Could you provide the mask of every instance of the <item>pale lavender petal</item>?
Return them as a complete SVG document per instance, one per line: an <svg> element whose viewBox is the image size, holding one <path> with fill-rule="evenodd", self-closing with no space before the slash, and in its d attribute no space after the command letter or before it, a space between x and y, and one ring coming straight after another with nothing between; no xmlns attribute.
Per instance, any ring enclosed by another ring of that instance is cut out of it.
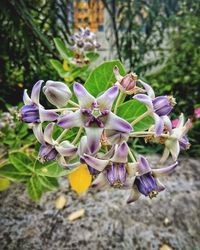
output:
<svg viewBox="0 0 200 250"><path fill-rule="evenodd" d="M164 122L162 118L157 115L158 114L153 113L153 115L155 122L155 130L156 136L160 136L163 131L164 127Z"/></svg>
<svg viewBox="0 0 200 250"><path fill-rule="evenodd" d="M63 168L72 169L78 167L83 163L80 162L70 163L64 164L60 162L58 162L61 167Z"/></svg>
<svg viewBox="0 0 200 250"><path fill-rule="evenodd" d="M170 133L172 130L172 123L169 117L166 115L167 116L163 116L162 118L164 122L164 124L167 128Z"/></svg>
<svg viewBox="0 0 200 250"><path fill-rule="evenodd" d="M102 189L100 190L105 189L109 187L110 187L110 186L104 173L100 173L97 177L93 182L91 186L93 188Z"/></svg>
<svg viewBox="0 0 200 250"><path fill-rule="evenodd" d="M148 96L144 94L137 94L133 96L133 99L135 99L141 102L147 106L153 111L153 108L152 99Z"/></svg>
<svg viewBox="0 0 200 250"><path fill-rule="evenodd" d="M128 146L126 142L124 142L116 148L114 155L110 160L113 162L122 163L126 163L128 160Z"/></svg>
<svg viewBox="0 0 200 250"><path fill-rule="evenodd" d="M42 124L40 123L38 124L34 124L33 128L33 132L38 141L42 144L46 144L45 143L44 137L42 129Z"/></svg>
<svg viewBox="0 0 200 250"><path fill-rule="evenodd" d="M67 128L78 127L82 127L83 125L82 116L80 110L76 111L76 112L61 116L58 120L58 124L61 128L62 127L66 129Z"/></svg>
<svg viewBox="0 0 200 250"><path fill-rule="evenodd" d="M131 192L127 201L128 204L134 202L139 199L140 195L141 195L137 188L133 188L131 191Z"/></svg>
<svg viewBox="0 0 200 250"><path fill-rule="evenodd" d="M142 84L146 91L148 95L151 99L155 98L155 94L154 91L150 85L141 80L138 81Z"/></svg>
<svg viewBox="0 0 200 250"><path fill-rule="evenodd" d="M55 121L57 120L59 116L56 112L48 110L46 110L43 108L39 108L40 121L42 122L47 121Z"/></svg>
<svg viewBox="0 0 200 250"><path fill-rule="evenodd" d="M42 83L43 83L43 80L39 80L33 87L31 94L31 100L35 103L39 105L40 92Z"/></svg>
<svg viewBox="0 0 200 250"><path fill-rule="evenodd" d="M160 192L164 190L165 190L165 186L158 180L160 179L155 178L156 184L157 184L157 188L158 192Z"/></svg>
<svg viewBox="0 0 200 250"><path fill-rule="evenodd" d="M176 128L180 128L184 126L184 115L182 112L181 115L180 115L178 120L179 120L177 125Z"/></svg>
<svg viewBox="0 0 200 250"><path fill-rule="evenodd" d="M116 130L116 132L121 132L130 133L133 129L131 125L125 120L119 117L111 112L110 112L107 119L105 126L106 129Z"/></svg>
<svg viewBox="0 0 200 250"><path fill-rule="evenodd" d="M161 164L165 162L169 156L170 151L169 150L166 146L163 152L163 154L160 160L160 162Z"/></svg>
<svg viewBox="0 0 200 250"><path fill-rule="evenodd" d="M70 144L70 142L66 141L64 141L57 146L55 146L55 147L59 154L62 154L60 155L68 157L74 155L75 155L77 151L77 147L73 146L75 145Z"/></svg>
<svg viewBox="0 0 200 250"><path fill-rule="evenodd" d="M93 168L99 171L103 171L108 164L109 162L109 160L106 160L98 159L92 156L85 154L84 155L84 159L87 164Z"/></svg>
<svg viewBox="0 0 200 250"><path fill-rule="evenodd" d="M45 127L44 132L44 140L49 144L53 145L53 140L52 135L55 123L54 125L54 123L50 123Z"/></svg>
<svg viewBox="0 0 200 250"><path fill-rule="evenodd" d="M86 134L87 136L88 148L91 154L93 154L99 149L100 141L103 130L103 128L95 127L87 127L89 128L85 128Z"/></svg>
<svg viewBox="0 0 200 250"><path fill-rule="evenodd" d="M120 144L125 141L128 141L129 135L129 133L125 133L120 131L112 130L110 130L106 129L106 134L108 142L112 145L115 144Z"/></svg>
<svg viewBox="0 0 200 250"><path fill-rule="evenodd" d="M78 148L78 154L80 157L84 155L84 154L88 154L89 152L87 142L87 136L83 136L80 141Z"/></svg>
<svg viewBox="0 0 200 250"><path fill-rule="evenodd" d="M140 155L138 161L139 165L138 163L138 173L139 175L143 175L147 173L151 172L151 168L147 160L144 156Z"/></svg>
<svg viewBox="0 0 200 250"><path fill-rule="evenodd" d="M169 150L171 154L174 161L176 161L180 152L180 146L179 141L175 139L174 141L173 139L170 145L170 147L168 147Z"/></svg>
<svg viewBox="0 0 200 250"><path fill-rule="evenodd" d="M113 70L113 72L115 76L117 81L120 82L121 81L123 77L120 75L118 66L116 64Z"/></svg>
<svg viewBox="0 0 200 250"><path fill-rule="evenodd" d="M114 86L110 88L100 96L96 99L98 104L99 104L101 109L109 109L109 111L112 107L114 101L118 94L118 87L116 86Z"/></svg>
<svg viewBox="0 0 200 250"><path fill-rule="evenodd" d="M175 171L176 166L177 168L178 162L175 162L175 163L167 167L162 168L158 169L152 169L152 174L156 177L166 175L168 175Z"/></svg>
<svg viewBox="0 0 200 250"><path fill-rule="evenodd" d="M23 101L25 105L29 105L33 103L33 101L32 101L27 93L27 89L25 89L24 92L23 97Z"/></svg>
<svg viewBox="0 0 200 250"><path fill-rule="evenodd" d="M84 86L76 82L75 82L73 86L74 92L78 100L79 104L82 108L87 108L91 107L92 103L95 102L95 98L84 88Z"/></svg>

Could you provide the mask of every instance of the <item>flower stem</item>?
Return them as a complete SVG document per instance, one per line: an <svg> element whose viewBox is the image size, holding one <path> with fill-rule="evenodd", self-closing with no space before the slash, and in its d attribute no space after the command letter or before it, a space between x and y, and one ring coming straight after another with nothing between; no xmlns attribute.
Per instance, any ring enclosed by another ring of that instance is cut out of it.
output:
<svg viewBox="0 0 200 250"><path fill-rule="evenodd" d="M75 111L79 108L71 107L73 108L65 108L53 109L47 110L50 111L58 112L67 111Z"/></svg>
<svg viewBox="0 0 200 250"><path fill-rule="evenodd" d="M83 129L84 128L80 127L78 132L76 136L72 142L72 144L76 144L78 140L81 135Z"/></svg>
<svg viewBox="0 0 200 250"><path fill-rule="evenodd" d="M128 149L128 153L130 157L133 162L136 162L136 160L132 152L131 151L129 147Z"/></svg>
<svg viewBox="0 0 200 250"><path fill-rule="evenodd" d="M68 103L75 107L79 108L79 105L76 103L70 100L69 99Z"/></svg>
<svg viewBox="0 0 200 250"><path fill-rule="evenodd" d="M59 143L62 139L64 135L68 132L68 129L67 129L63 130L63 131L60 135L56 140L57 143Z"/></svg>
<svg viewBox="0 0 200 250"><path fill-rule="evenodd" d="M115 105L114 111L115 115L117 113L117 109L120 103L121 99L123 95L123 94L120 90L120 92Z"/></svg>
<svg viewBox="0 0 200 250"><path fill-rule="evenodd" d="M131 122L132 127L133 126L143 119L147 116L151 114L151 112L152 111L148 110L146 112L141 115Z"/></svg>

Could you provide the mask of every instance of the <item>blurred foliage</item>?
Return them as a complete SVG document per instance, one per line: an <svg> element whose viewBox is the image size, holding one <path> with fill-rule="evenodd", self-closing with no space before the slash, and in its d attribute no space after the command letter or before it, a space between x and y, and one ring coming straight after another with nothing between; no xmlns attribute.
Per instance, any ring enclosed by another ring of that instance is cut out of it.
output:
<svg viewBox="0 0 200 250"><path fill-rule="evenodd" d="M5 100L13 104L17 103L21 97L22 88L25 86L26 88L31 87L33 83L39 79L56 79L57 77L56 72L52 70L52 68L49 62L49 57L57 57L57 55L53 49L53 37L58 36L69 42L69 36L72 25L69 20L71 11L69 11L72 1L68 0L51 0L47 1L43 0L32 1L26 0L0 0L0 38L2 42L0 45L0 66L1 68L0 81L2 88L1 98L0 102L5 104ZM15 95L14 99L11 97Z"/></svg>

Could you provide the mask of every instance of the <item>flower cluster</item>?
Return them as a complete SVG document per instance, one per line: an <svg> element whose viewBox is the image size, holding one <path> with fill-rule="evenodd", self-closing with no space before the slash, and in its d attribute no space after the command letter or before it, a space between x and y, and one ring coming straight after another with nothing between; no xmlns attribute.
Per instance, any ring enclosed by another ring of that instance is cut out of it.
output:
<svg viewBox="0 0 200 250"><path fill-rule="evenodd" d="M74 168L77 169L84 164L92 180L91 187L100 189L111 188L118 188L131 191L127 202L130 203L136 200L142 195L152 198L165 189L164 185L160 182L159 177L163 175L170 174L174 171L177 165L177 160L180 150L186 150L189 146L187 135L188 130L191 126L190 119L184 123L184 118L182 113L176 128L172 127L172 123L169 116L175 104L175 99L171 96L156 96L151 86L139 79L136 74L131 73L124 76L120 75L118 67L116 65L113 70L116 79L116 83L108 88L106 91L97 97L91 95L84 86L76 82L73 84L73 94L65 83L59 82L47 81L43 88L43 92L50 103L57 107L53 109L45 109L40 103L40 93L43 81L39 81L34 85L30 98L25 89L23 99L25 104L20 111L21 120L32 124L34 134L41 145L39 151L38 159L42 162L56 160L61 167L70 169ZM129 145L129 139L133 139L138 137L142 137L147 141L151 140L157 143L164 144L165 148L161 161L163 164L171 153L174 163L172 165L160 168L152 168L146 158L142 155L137 155ZM132 121L128 121L116 114L121 101L122 95L131 95L133 99L147 107L145 112ZM92 36L90 32L86 29L75 36L76 45L81 48L85 48L90 45L94 47L98 46L90 42ZM149 126L149 130L134 132L134 126L147 116L153 118L154 124ZM75 129L77 135L71 140L66 140L68 133ZM57 128L62 131L55 140L54 133ZM71 100L74 93L78 103Z"/></svg>

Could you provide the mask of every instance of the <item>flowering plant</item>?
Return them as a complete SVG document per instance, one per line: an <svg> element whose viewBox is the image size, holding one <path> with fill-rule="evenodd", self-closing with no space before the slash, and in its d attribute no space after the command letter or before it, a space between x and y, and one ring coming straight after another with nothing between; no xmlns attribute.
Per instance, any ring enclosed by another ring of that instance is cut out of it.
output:
<svg viewBox="0 0 200 250"><path fill-rule="evenodd" d="M79 193L86 191L89 187L98 189L117 188L129 190L128 204L134 201L142 195L152 198L165 189L164 185L160 182L159 177L173 172L178 164L177 159L180 151L188 148L187 130L192 126L189 119L184 125L184 118L182 113L177 127L173 129L169 115L175 104L174 98L170 96L156 96L151 86L141 80L133 73L127 75L120 61L104 62L91 72L84 85L74 81L72 92L66 84L60 82L48 81L44 84L41 80L34 85L30 96L24 90L24 105L20 111L20 117L23 122L31 124L34 134L40 145L38 156L35 162L26 157L27 165L23 164L23 169L27 173L20 176L28 180L28 191L32 198L37 199L41 196L44 187L50 190L52 186L56 186L55 179L60 176L69 175L69 180L72 188ZM153 167L143 155L138 155L128 143L138 137L143 137L146 142L151 141L164 145L164 153L161 161L163 164L171 153L174 164L163 167ZM41 87L48 101L55 107L51 109L47 109L41 105L40 98ZM130 100L125 101L128 95ZM10 160L15 164L14 158ZM20 155L21 159L25 156Z"/></svg>

